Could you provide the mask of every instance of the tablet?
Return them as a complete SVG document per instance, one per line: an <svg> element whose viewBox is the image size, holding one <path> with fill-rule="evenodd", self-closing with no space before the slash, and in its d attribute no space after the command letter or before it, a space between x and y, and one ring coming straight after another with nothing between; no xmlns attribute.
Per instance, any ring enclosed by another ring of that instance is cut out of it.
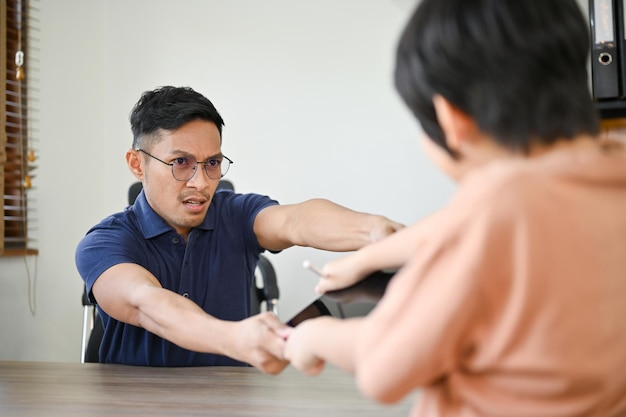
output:
<svg viewBox="0 0 626 417"><path fill-rule="evenodd" d="M378 271L369 275L362 280L348 287L341 289L328 292L315 300L291 318L287 323L289 326L295 326L307 319L327 315L333 315L330 311L327 302L336 303L340 312L342 304L359 303L366 303L374 305L382 298L388 284L394 275L396 271ZM322 274L321 270L306 260L303 266L321 276Z"/></svg>

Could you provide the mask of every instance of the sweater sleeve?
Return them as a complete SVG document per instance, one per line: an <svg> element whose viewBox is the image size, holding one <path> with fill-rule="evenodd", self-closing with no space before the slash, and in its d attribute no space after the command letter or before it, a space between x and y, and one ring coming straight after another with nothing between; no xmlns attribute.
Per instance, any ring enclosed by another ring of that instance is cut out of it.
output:
<svg viewBox="0 0 626 417"><path fill-rule="evenodd" d="M491 294L498 293L506 297L510 284L506 277L510 269L514 227L497 210L483 210L485 205L471 216L472 209L457 202L428 219L414 232L420 234L419 242L411 259L395 276L381 302L367 318L357 345L357 378L375 381L379 389L404 395L415 388L430 385L448 377L474 355L497 306L493 304Z"/></svg>

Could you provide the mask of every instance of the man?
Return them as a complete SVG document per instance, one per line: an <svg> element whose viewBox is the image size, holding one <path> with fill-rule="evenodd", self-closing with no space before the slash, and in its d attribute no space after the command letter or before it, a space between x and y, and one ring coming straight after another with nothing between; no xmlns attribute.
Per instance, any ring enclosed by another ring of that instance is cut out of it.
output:
<svg viewBox="0 0 626 417"><path fill-rule="evenodd" d="M277 374L287 365L282 356L284 340L276 333L285 327L272 313L250 316L250 289L259 255L265 250L278 251L297 245L333 251L350 251L371 243L397 230L401 225L381 216L355 212L326 200L315 199L292 205L280 205L266 196L215 191L231 162L221 151L223 120L211 102L190 88L164 87L143 94L131 113L130 119L134 140L126 158L129 169L144 185L134 205L105 219L89 231L77 248L76 263L90 295L97 303L104 323L104 333L100 349L100 362L156 366L230 365L250 364L268 373Z"/></svg>
<svg viewBox="0 0 626 417"><path fill-rule="evenodd" d="M422 0L402 33L397 52L395 79L398 91L423 128L425 150L441 170L460 183L456 195L439 212L376 243L325 265L318 289L322 292L346 286L375 270L400 267L376 308L367 317L340 321L330 317L312 319L283 334L288 338L285 355L295 367L312 375L320 372L327 360L354 374L362 393L381 402L392 403L419 388L418 401L411 416L505 417L510 416L626 416L626 264L626 149L622 142L598 139L598 116L587 85L588 25L575 0Z"/></svg>

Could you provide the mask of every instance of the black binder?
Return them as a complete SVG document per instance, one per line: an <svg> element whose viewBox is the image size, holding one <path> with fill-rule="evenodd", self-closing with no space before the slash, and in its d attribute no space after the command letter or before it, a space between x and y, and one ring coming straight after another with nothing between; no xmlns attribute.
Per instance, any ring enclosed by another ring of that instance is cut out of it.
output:
<svg viewBox="0 0 626 417"><path fill-rule="evenodd" d="M622 16L617 17L615 2L622 4L623 0L589 0L589 11L592 36L591 61L593 95L595 99L601 100L608 99L616 99L620 97L620 60L618 42L624 44L618 41L618 29L616 22L623 21Z"/></svg>
<svg viewBox="0 0 626 417"><path fill-rule="evenodd" d="M617 31L617 41L619 60L619 69L620 99L626 99L626 19L626 0L615 0L615 19Z"/></svg>

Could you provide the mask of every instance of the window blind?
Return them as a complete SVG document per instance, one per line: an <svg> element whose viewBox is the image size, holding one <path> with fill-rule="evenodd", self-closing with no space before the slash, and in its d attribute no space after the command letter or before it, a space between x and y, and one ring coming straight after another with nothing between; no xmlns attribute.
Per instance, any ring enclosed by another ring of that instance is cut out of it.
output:
<svg viewBox="0 0 626 417"><path fill-rule="evenodd" d="M3 238L0 244L0 256L37 254L36 243L30 234L36 222L35 202L29 192L33 189L37 156L34 133L33 122L36 111L30 104L29 84L35 79L36 71L32 57L33 46L37 43L37 39L32 36L34 19L30 18L33 10L30 0L0 0L2 5L1 16L3 41L2 48L1 77L4 82L0 92L4 100L4 106L1 112L1 123L4 128L0 140L1 183L3 199L3 222L0 230Z"/></svg>

